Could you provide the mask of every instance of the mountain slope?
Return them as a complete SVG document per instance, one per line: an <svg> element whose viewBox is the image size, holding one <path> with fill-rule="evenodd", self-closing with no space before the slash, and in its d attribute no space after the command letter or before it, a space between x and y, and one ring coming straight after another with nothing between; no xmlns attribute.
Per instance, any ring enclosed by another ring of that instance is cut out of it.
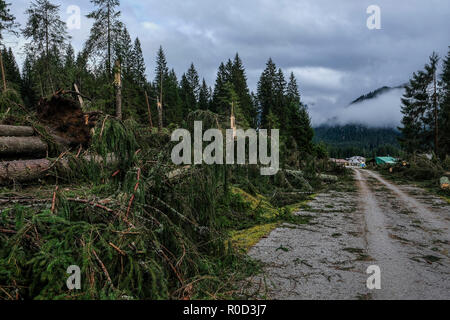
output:
<svg viewBox="0 0 450 320"><path fill-rule="evenodd" d="M398 141L400 133L396 128L382 127L368 127L367 125L354 123L355 124L336 125L322 125L315 128L315 142L322 142L326 144L330 157L339 158L349 157L359 155L367 157L387 155L395 156L399 154L400 148ZM380 97L389 94L394 90L400 89L405 86L401 85L402 86L392 87L385 86L363 95L351 102L347 108L361 103L361 108L366 107L365 102L372 101L378 103ZM353 111L344 108L347 112L355 112L353 107ZM328 123L337 123L332 120Z"/></svg>

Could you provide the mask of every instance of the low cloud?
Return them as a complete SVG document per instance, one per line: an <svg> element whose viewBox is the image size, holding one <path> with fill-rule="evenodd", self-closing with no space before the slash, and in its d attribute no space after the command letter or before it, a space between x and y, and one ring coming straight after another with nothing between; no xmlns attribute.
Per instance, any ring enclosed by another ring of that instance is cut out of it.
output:
<svg viewBox="0 0 450 320"><path fill-rule="evenodd" d="M387 127L394 128L399 126L402 118L401 107L401 98L404 92L404 89L392 89L392 90L373 99L367 100L360 103L350 105L346 107L337 109L332 116L320 124L336 125L357 124L362 124L371 127Z"/></svg>

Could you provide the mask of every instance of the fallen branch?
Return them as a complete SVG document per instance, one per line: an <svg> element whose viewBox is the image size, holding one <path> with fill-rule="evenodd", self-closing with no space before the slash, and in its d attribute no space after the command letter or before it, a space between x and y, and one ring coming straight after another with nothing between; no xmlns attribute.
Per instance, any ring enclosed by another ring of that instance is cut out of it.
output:
<svg viewBox="0 0 450 320"><path fill-rule="evenodd" d="M93 253L96 259L100 265L107 279L108 284L114 289L114 287L111 279L107 270L105 266L98 256L95 250L93 249L92 248L92 253Z"/></svg>

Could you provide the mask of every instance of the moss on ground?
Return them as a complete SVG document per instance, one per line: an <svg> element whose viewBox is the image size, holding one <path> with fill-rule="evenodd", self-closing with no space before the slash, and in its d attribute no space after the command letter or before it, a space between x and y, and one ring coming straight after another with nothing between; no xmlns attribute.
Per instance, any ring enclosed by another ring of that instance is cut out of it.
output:
<svg viewBox="0 0 450 320"><path fill-rule="evenodd" d="M254 196L251 195L239 188L233 187L231 192L235 195L240 195L241 199L247 204L250 209L249 215L256 216L260 218L255 220L255 225L244 229L230 231L231 241L233 247L246 252L263 238L270 234L270 233L284 222L303 224L308 223L310 219L309 217L297 217L293 214L299 211L307 206L307 203L314 199L316 195L311 195L304 201L286 206L281 208L277 208L270 203L269 198L258 193Z"/></svg>

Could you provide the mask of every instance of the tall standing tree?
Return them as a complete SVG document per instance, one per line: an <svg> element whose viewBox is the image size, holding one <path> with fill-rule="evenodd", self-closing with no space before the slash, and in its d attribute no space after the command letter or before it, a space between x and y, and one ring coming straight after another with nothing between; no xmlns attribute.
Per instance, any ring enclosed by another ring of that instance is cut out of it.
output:
<svg viewBox="0 0 450 320"><path fill-rule="evenodd" d="M216 113L224 115L229 114L230 107L229 102L231 100L229 86L231 83L231 76L229 68L227 68L225 64L221 63L219 67L216 79L212 100L211 110Z"/></svg>
<svg viewBox="0 0 450 320"><path fill-rule="evenodd" d="M9 9L10 4L5 2L4 0L0 0L0 45L3 38L4 32L10 32L16 34L15 28L19 25L15 22L15 18L10 12L10 7ZM5 73L3 69L3 57L0 51L0 61L3 85L3 90L6 90L6 77Z"/></svg>
<svg viewBox="0 0 450 320"><path fill-rule="evenodd" d="M183 74L180 83L180 95L183 102L183 107L182 105L183 113L183 117L190 113L198 108L198 101L200 88L199 81L199 77L197 72L193 63L192 63L190 67L187 72L188 73Z"/></svg>
<svg viewBox="0 0 450 320"><path fill-rule="evenodd" d="M25 38L31 40L26 46L26 50L38 58L40 63L42 64L41 68L46 79L49 83L43 80L45 87L44 91L48 94L48 90L55 90L53 78L56 72L52 72L51 64L52 56L61 54L60 50L64 49L66 41L71 37L67 34L66 25L60 18L59 11L60 6L53 4L47 0L35 0L25 12L28 16L27 25L22 31Z"/></svg>
<svg viewBox="0 0 450 320"><path fill-rule="evenodd" d="M199 92L199 97L198 106L200 110L207 110L209 109L211 96L210 95L210 91L206 83L205 79L202 80L202 85Z"/></svg>
<svg viewBox="0 0 450 320"><path fill-rule="evenodd" d="M301 101L300 94L297 81L293 73L291 73L286 91L287 117L288 121L287 126L288 135L294 139L298 149L304 153L311 154L313 150L313 143L314 131L312 128L310 119L307 108Z"/></svg>
<svg viewBox="0 0 450 320"><path fill-rule="evenodd" d="M278 124L279 120L275 113L273 109L276 104L276 89L277 69L275 64L270 57L267 63L266 67L261 76L258 83L257 87L257 91L258 107L260 115L260 126L269 129L274 127L274 125Z"/></svg>
<svg viewBox="0 0 450 320"><path fill-rule="evenodd" d="M423 152L438 151L437 137L438 131L438 103L436 77L437 66L439 58L434 52L430 57L429 62L424 69L413 74L412 78L405 88L405 93L401 100L403 105L401 110L403 114L402 125L399 129L402 133L402 137L399 140L403 148L408 152L420 151Z"/></svg>
<svg viewBox="0 0 450 320"><path fill-rule="evenodd" d="M146 86L147 82L146 75L146 67L141 45L139 38L136 38L133 45L132 54L132 59L131 63L133 76L134 80L138 86L142 89Z"/></svg>
<svg viewBox="0 0 450 320"><path fill-rule="evenodd" d="M247 122L255 129L257 125L257 112L252 100L247 83L247 79L244 66L241 59L237 52L233 61L231 77L240 107L245 117Z"/></svg>
<svg viewBox="0 0 450 320"><path fill-rule="evenodd" d="M443 62L443 70L441 76L441 95L440 128L441 126L439 142L440 140L440 154L443 156L450 155L450 49L447 55Z"/></svg>
<svg viewBox="0 0 450 320"><path fill-rule="evenodd" d="M97 8L86 16L89 18L95 20L90 31L90 35L85 45L85 49L90 55L99 56L105 64L106 69L105 71L108 79L111 80L114 54L114 44L120 33L123 31L122 24L119 20L121 13L118 9L120 4L119 0L90 0Z"/></svg>

